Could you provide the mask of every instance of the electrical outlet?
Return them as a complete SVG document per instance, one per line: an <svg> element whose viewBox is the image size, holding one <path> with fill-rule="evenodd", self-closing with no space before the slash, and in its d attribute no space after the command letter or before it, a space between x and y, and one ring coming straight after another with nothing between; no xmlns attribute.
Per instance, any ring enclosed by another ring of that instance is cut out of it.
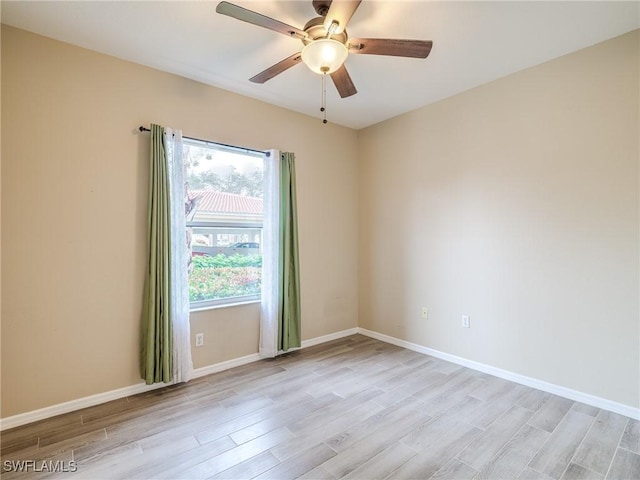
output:
<svg viewBox="0 0 640 480"><path fill-rule="evenodd" d="M195 346L198 347L203 346L204 344L204 333L197 333L195 339L196 339Z"/></svg>
<svg viewBox="0 0 640 480"><path fill-rule="evenodd" d="M462 327L466 328L470 328L470 317L466 315L463 315L462 318Z"/></svg>
<svg viewBox="0 0 640 480"><path fill-rule="evenodd" d="M428 319L428 308L426 307L422 307L421 314L421 318L424 319Z"/></svg>

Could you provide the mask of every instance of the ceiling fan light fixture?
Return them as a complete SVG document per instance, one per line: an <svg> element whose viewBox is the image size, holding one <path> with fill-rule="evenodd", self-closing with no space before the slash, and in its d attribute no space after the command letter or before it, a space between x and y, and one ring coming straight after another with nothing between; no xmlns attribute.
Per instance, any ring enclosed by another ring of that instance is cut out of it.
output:
<svg viewBox="0 0 640 480"><path fill-rule="evenodd" d="M331 74L340 68L348 56L348 50L345 45L335 40L323 38L315 40L305 46L302 51L302 60L314 73L323 74Z"/></svg>

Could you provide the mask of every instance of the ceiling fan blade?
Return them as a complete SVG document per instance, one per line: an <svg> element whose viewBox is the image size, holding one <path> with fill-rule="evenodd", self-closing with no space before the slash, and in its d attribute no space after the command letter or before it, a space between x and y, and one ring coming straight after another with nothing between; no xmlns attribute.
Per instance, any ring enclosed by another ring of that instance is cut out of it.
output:
<svg viewBox="0 0 640 480"><path fill-rule="evenodd" d="M380 39L362 38L360 39L349 39L348 43L349 53L360 54L384 55L417 58L426 58L432 49L433 41L413 40L389 39Z"/></svg>
<svg viewBox="0 0 640 480"><path fill-rule="evenodd" d="M266 28L283 34L290 37L305 38L308 36L304 31L279 21L245 8L224 1L219 3L215 12L235 18L242 21Z"/></svg>
<svg viewBox="0 0 640 480"><path fill-rule="evenodd" d="M346 68L343 64L339 69L331 74L330 75L340 95L342 99L353 95L357 93L355 86Z"/></svg>
<svg viewBox="0 0 640 480"><path fill-rule="evenodd" d="M250 81L256 83L262 84L276 76L281 73L301 62L301 55L299 51L289 57L277 63L251 78Z"/></svg>
<svg viewBox="0 0 640 480"><path fill-rule="evenodd" d="M328 31L333 22L337 22L338 26L332 33L340 33L344 31L349 21L361 2L361 0L332 0L329 10L325 18L324 26Z"/></svg>

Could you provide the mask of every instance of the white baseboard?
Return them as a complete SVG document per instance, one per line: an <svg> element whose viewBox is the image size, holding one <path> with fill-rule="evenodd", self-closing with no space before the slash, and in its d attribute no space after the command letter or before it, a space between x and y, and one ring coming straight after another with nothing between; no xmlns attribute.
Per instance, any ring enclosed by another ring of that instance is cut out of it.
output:
<svg viewBox="0 0 640 480"><path fill-rule="evenodd" d="M313 346L335 340L349 336L354 335L358 333L358 329L359 328L355 327L350 329L345 330L322 336L307 340L303 340L302 343L301 348L305 348Z"/></svg>
<svg viewBox="0 0 640 480"><path fill-rule="evenodd" d="M98 394L88 396L36 410L0 419L0 431L16 427L48 418L104 403L111 401L164 387L171 384L166 384L162 383L158 384L147 385L141 381L141 383Z"/></svg>
<svg viewBox="0 0 640 480"><path fill-rule="evenodd" d="M52 417L126 397L165 387L172 383L164 383L149 385L141 383L81 398L32 411L0 419L0 431L5 430ZM260 354L256 353L234 359L199 368L193 371L192 378L196 378L226 370L260 360ZM358 328L350 329L302 341L302 349L351 335L356 334Z"/></svg>
<svg viewBox="0 0 640 480"><path fill-rule="evenodd" d="M517 383L589 405L616 413L635 419L640 421L640 409L589 394L509 371L446 353L383 334L358 327L358 333L388 343L431 356Z"/></svg>
<svg viewBox="0 0 640 480"><path fill-rule="evenodd" d="M192 378L196 378L216 373L247 364L260 360L261 358L258 353L257 353L221 362L193 370L192 374Z"/></svg>
<svg viewBox="0 0 640 480"><path fill-rule="evenodd" d="M380 333L357 327L302 341L302 349L348 336L358 333L385 342L438 358L501 378L600 408L632 418L640 420L640 409L533 378L449 354ZM0 431L16 427L62 414L93 406L110 401L165 387L171 384L158 384L148 385L142 383L102 393L89 396L24 413L0 419ZM215 373L260 360L260 356L256 353L196 369L193 373L193 379Z"/></svg>

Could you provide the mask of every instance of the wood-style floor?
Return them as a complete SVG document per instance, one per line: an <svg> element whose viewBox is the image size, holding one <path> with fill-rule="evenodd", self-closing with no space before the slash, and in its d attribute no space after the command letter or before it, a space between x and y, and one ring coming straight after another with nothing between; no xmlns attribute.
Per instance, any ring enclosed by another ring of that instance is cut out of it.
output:
<svg viewBox="0 0 640 480"><path fill-rule="evenodd" d="M145 479L253 478L268 479L337 479L341 478L382 479L640 479L640 422L358 335L298 351L274 360L265 360L193 381L74 412L2 433L2 478ZM33 460L40 470L44 460L47 465L77 465L76 473L27 473L5 472L14 460Z"/></svg>

